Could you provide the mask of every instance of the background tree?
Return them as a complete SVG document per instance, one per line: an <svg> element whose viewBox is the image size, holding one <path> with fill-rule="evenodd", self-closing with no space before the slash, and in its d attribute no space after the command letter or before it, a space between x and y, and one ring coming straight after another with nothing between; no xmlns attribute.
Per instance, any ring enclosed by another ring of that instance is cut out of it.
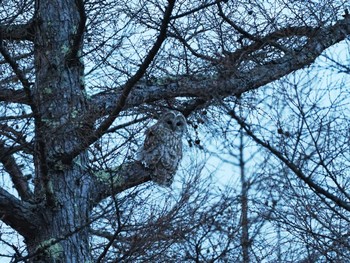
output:
<svg viewBox="0 0 350 263"><path fill-rule="evenodd" d="M236 214L238 208L237 195L218 194L216 198L202 168L187 173L193 176L167 195L157 199L162 190L149 189L150 171L133 158L142 141L143 131L153 117L168 108L180 110L187 117L190 126L189 145L201 152L210 147L199 132L206 123L209 127L224 111L227 115L221 127L229 127L228 119L234 119L255 144L274 156L269 175L277 179L269 184L271 203L257 206L255 213L280 231L280 242L296 234L301 242L294 242L294 248L303 247L304 255L293 254L279 243L279 258L303 260L324 259L343 260L348 257L347 252L349 197L346 174L349 158L348 89L332 84L315 86L304 80L299 70L311 65L328 48L346 39L350 32L349 15L344 1L190 1L143 1L20 0L3 2L0 8L1 125L0 158L3 183L0 193L0 219L24 239L25 248L19 247L13 238L1 237L2 242L14 251L13 262L103 262L109 258L115 261L187 260L196 262L228 260L240 256L243 238L237 241L234 234L239 232ZM338 58L330 57L325 63L348 73L348 66ZM244 114L237 114L236 104L244 104ZM268 84L276 84L282 77L284 81L270 89ZM244 261L254 260L245 251ZM289 210L283 205L294 200ZM288 73L298 81L289 82ZM285 191L272 190L282 186ZM228 225L228 217L234 222ZM223 239L224 245L216 244Z"/></svg>

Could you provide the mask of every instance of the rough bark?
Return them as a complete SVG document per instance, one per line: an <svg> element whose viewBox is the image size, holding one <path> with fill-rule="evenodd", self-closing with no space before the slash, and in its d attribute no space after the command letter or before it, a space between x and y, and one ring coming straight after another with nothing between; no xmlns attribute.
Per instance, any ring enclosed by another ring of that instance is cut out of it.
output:
<svg viewBox="0 0 350 263"><path fill-rule="evenodd" d="M32 262L91 262L89 247L87 228L89 222L91 181L86 170L87 164L86 152L82 153L73 160L68 160L64 163L56 158L84 140L83 133L89 133L88 126L81 117L85 114L87 109L82 80L83 66L80 57L85 19L84 14L81 9L82 1L67 0L63 1L36 1L37 9L34 27L34 41L35 51L34 55L36 72L36 81L31 94L32 108L35 121L35 176L36 180L35 191L36 200L43 205L39 212L42 221L35 236L24 236Z"/></svg>
<svg viewBox="0 0 350 263"><path fill-rule="evenodd" d="M0 189L0 214L1 220L10 226L18 231L21 235L26 236L33 236L36 230L37 230L37 226L41 223L35 210L36 206L32 204L23 202L18 199L3 189Z"/></svg>

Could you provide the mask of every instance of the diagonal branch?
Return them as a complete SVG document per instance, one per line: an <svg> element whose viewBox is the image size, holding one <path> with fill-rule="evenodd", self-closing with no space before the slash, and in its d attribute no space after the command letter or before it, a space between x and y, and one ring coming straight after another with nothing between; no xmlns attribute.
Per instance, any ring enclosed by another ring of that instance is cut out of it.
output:
<svg viewBox="0 0 350 263"><path fill-rule="evenodd" d="M19 200L15 197L6 191L2 188L0 188L0 217L2 221L20 233L24 237L34 237L38 228L41 224L40 220L37 215L33 211L33 207L29 203L23 202Z"/></svg>
<svg viewBox="0 0 350 263"><path fill-rule="evenodd" d="M156 41L136 73L127 81L113 111L112 111L110 115L100 126L96 131L96 135L99 137L104 133L113 122L125 105L127 100L127 98L135 84L140 80L155 57L164 41L165 41L166 37L167 30L171 15L175 2L174 0L168 2L169 3L164 15L159 34Z"/></svg>
<svg viewBox="0 0 350 263"><path fill-rule="evenodd" d="M0 52L1 54L8 63L22 84L24 88L24 89L28 94L29 96L30 92L30 87L31 85L28 80L25 76L24 72L21 70L18 64L11 56L5 48L3 44L3 42L1 38L0 39Z"/></svg>
<svg viewBox="0 0 350 263"><path fill-rule="evenodd" d="M126 83L119 95L119 98L116 102L113 98L113 104L115 105L109 115L100 125L96 130L94 134L88 137L80 146L64 156L62 159L67 160L71 160L87 147L101 137L108 129L122 110L126 104L129 96L132 90L136 83L140 80L155 57L160 49L167 36L167 30L173 8L174 8L175 0L169 0L167 8L166 8L157 39L145 58L143 62L137 71Z"/></svg>
<svg viewBox="0 0 350 263"><path fill-rule="evenodd" d="M273 60L265 64L259 64L248 70L241 70L230 68L235 72L231 76L219 77L202 77L196 80L192 78L181 77L174 82L166 85L139 85L134 89L128 93L130 95L126 98L124 109L164 99L169 99L177 97L200 98L210 102L212 95L221 97L234 96L253 90L279 79L287 75L292 72L310 65L321 55L323 51L337 43L347 38L350 33L350 19L343 19L332 25L321 28L301 27L293 27L284 29L280 29L262 38L261 41L275 41L282 38L296 36L302 38L308 37L308 41L301 47L296 50L292 50L281 57ZM98 94L92 97L91 102L92 106L96 112L101 110L103 115L111 113L115 104L115 93L110 93ZM235 65L236 60L239 56L238 52L245 52L243 49L222 59L222 63L226 65ZM121 89L116 92L122 97L123 90ZM249 48L258 48L254 46Z"/></svg>
<svg viewBox="0 0 350 263"><path fill-rule="evenodd" d="M105 198L120 193L125 190L149 181L150 181L150 174L151 170L146 169L139 161L133 161L135 162L126 163L115 169L95 172L92 177L95 181L94 186L95 184L94 190L91 194L92 198L91 199L92 205L95 205Z"/></svg>
<svg viewBox="0 0 350 263"><path fill-rule="evenodd" d="M277 48L285 52L288 52L288 50L279 44L275 42L277 34L274 33L263 38L261 38L251 34L236 24L224 14L220 2L218 5L219 14L223 19L225 21L231 26L239 33L243 36L255 42L256 42L253 46L259 47L268 43ZM289 35L283 34L282 37L286 37ZM294 29L289 31L294 32ZM242 52L237 52L240 53Z"/></svg>
<svg viewBox="0 0 350 263"><path fill-rule="evenodd" d="M16 162L15 158L9 153L10 149L7 149L4 145L0 143L0 161L3 165L6 171L10 176L12 180L13 184L22 200L27 201L31 200L33 196L33 195L29 188L28 182Z"/></svg>
<svg viewBox="0 0 350 263"><path fill-rule="evenodd" d="M223 2L227 2L227 0L214 0L213 2L207 3L202 4L197 7L194 8L188 11L172 16L171 19L174 20L190 15L195 13L199 11L214 5L220 4L218 3Z"/></svg>
<svg viewBox="0 0 350 263"><path fill-rule="evenodd" d="M0 52L3 57L4 57L5 61L9 64L13 71L16 75L18 79L21 83L23 87L23 90L26 96L26 98L30 105L33 112L37 115L37 110L32 101L31 92L31 84L25 75L25 71L21 69L17 62L11 56L8 51L4 46L3 43L3 39L0 38Z"/></svg>
<svg viewBox="0 0 350 263"><path fill-rule="evenodd" d="M79 21L77 28L77 31L72 38L72 44L69 52L66 57L68 64L74 63L78 63L80 58L79 57L79 51L80 51L83 39L87 17L86 16L84 4L83 0L75 0L75 3L77 7L80 16Z"/></svg>
<svg viewBox="0 0 350 263"><path fill-rule="evenodd" d="M309 186L312 190L330 200L339 206L343 208L348 211L350 211L350 206L349 202L346 202L341 199L328 191L316 183L300 169L293 163L287 159L284 155L272 146L267 142L265 142L257 137L252 131L249 127L249 125L244 122L240 117L236 115L234 111L230 110L227 106L223 105L227 111L230 116L237 121L237 122L244 130L255 142L271 152L271 153L286 165L295 175Z"/></svg>

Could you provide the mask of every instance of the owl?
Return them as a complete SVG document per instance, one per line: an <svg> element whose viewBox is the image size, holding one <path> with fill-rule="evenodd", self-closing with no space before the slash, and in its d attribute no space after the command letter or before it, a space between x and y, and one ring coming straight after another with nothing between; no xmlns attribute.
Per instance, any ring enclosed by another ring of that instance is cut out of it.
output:
<svg viewBox="0 0 350 263"><path fill-rule="evenodd" d="M182 137L186 130L186 120L182 113L175 111L168 111L163 114L157 123L147 129L145 133L146 137L144 143L139 152L139 159L145 167L151 170L151 179L158 184L162 186L170 187L173 181L173 178L176 172L182 157Z"/></svg>

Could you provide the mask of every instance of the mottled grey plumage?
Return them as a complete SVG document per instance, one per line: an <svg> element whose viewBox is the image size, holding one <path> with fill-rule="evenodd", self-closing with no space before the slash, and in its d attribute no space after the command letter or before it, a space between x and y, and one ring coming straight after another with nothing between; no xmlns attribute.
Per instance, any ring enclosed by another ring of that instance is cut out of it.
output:
<svg viewBox="0 0 350 263"><path fill-rule="evenodd" d="M139 159L145 167L152 170L151 177L152 180L160 185L169 187L172 183L175 174L182 157L182 137L186 129L186 120L182 113L175 111L169 111L163 114L156 124L147 129L145 133L146 137L143 146L140 150L139 155Z"/></svg>

